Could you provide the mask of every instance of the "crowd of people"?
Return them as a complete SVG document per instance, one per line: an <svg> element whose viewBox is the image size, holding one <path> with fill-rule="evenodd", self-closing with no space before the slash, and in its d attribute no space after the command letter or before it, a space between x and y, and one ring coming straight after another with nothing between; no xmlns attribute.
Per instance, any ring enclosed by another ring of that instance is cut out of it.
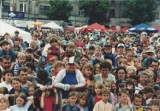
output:
<svg viewBox="0 0 160 111"><path fill-rule="evenodd" d="M15 30L15 36L10 36L9 33L5 33L0 42L0 111L160 111L160 36L155 37L151 34L145 35L124 33L120 32L87 32L79 34L75 34L70 32L47 31L41 30L43 31L34 31L32 34L32 41L28 44L19 36L19 32Z"/></svg>

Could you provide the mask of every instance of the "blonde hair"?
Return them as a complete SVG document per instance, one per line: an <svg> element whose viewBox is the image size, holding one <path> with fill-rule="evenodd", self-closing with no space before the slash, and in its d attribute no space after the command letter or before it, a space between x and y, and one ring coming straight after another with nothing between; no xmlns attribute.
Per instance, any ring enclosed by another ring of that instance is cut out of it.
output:
<svg viewBox="0 0 160 111"><path fill-rule="evenodd" d="M19 52L17 55L17 58L25 58L25 54L23 52Z"/></svg>
<svg viewBox="0 0 160 111"><path fill-rule="evenodd" d="M3 95L4 96L0 96L0 102L5 102L6 104L6 110L9 106L9 102L8 97L7 97Z"/></svg>
<svg viewBox="0 0 160 111"><path fill-rule="evenodd" d="M94 80L94 67L90 64L85 64L82 69L83 75L85 71L85 69L89 69L93 72L92 73L90 77L90 80ZM84 76L85 76L85 75L84 74Z"/></svg>

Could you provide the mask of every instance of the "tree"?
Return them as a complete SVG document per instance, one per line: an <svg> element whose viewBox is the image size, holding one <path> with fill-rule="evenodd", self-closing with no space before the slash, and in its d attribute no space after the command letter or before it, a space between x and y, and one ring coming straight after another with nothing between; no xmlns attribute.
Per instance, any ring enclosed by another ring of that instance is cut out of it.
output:
<svg viewBox="0 0 160 111"><path fill-rule="evenodd" d="M154 21L156 16L156 8L157 8L156 4L156 0L126 0L125 4L126 8L126 16L131 19L131 23L132 25L136 25L141 23Z"/></svg>
<svg viewBox="0 0 160 111"><path fill-rule="evenodd" d="M58 20L62 20L68 22L69 22L69 17L71 14L72 9L73 11L73 6L71 5L69 1L65 0L50 0L49 3L50 3L50 7L47 13L47 16L51 19Z"/></svg>
<svg viewBox="0 0 160 111"><path fill-rule="evenodd" d="M89 21L87 22L90 24L97 22L103 24L107 22L106 14L108 10L108 4L107 0L95 0L91 1L87 0L82 0L80 3L80 9L83 9L85 14L85 15L89 17Z"/></svg>

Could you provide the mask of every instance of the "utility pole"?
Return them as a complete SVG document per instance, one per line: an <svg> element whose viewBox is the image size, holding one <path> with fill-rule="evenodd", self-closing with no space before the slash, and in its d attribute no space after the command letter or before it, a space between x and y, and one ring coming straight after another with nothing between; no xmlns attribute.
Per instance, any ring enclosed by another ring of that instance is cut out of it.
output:
<svg viewBox="0 0 160 111"><path fill-rule="evenodd" d="M28 21L30 18L30 0L28 0Z"/></svg>
<svg viewBox="0 0 160 111"><path fill-rule="evenodd" d="M2 0L0 0L0 18L2 18Z"/></svg>

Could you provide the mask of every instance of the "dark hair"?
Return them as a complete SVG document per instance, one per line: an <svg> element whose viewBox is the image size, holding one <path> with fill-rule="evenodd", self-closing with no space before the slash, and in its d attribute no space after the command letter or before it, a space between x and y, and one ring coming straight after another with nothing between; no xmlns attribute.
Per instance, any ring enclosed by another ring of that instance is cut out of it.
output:
<svg viewBox="0 0 160 111"><path fill-rule="evenodd" d="M89 61L89 57L86 55L82 55L81 58L82 60L83 57L88 59Z"/></svg>
<svg viewBox="0 0 160 111"><path fill-rule="evenodd" d="M8 41L4 40L3 39L0 43L1 48L3 45L8 45L10 43Z"/></svg>
<svg viewBox="0 0 160 111"><path fill-rule="evenodd" d="M134 101L135 99L136 98L142 98L142 95L140 94L134 94L133 99Z"/></svg>
<svg viewBox="0 0 160 111"><path fill-rule="evenodd" d="M35 67L33 63L31 62L27 62L26 65L27 67L31 68L31 70L35 71Z"/></svg>
<svg viewBox="0 0 160 111"><path fill-rule="evenodd" d="M16 76L14 77L13 77L11 81L11 86L12 84L13 80L21 82L19 78Z"/></svg>
<svg viewBox="0 0 160 111"><path fill-rule="evenodd" d="M125 74L125 78L126 80L127 72L125 67L118 67L116 70L116 76L118 81L118 74L119 70L124 70Z"/></svg>
<svg viewBox="0 0 160 111"><path fill-rule="evenodd" d="M45 70L40 70L37 75L37 77L41 80L46 80L48 77L48 72Z"/></svg>
<svg viewBox="0 0 160 111"><path fill-rule="evenodd" d="M108 68L110 72L112 68L112 67L110 63L108 62L103 62L101 63L100 64L100 69L104 68Z"/></svg>
<svg viewBox="0 0 160 111"><path fill-rule="evenodd" d="M5 71L4 69L3 76L7 74L7 73L11 73L13 76L13 70L11 69L6 69Z"/></svg>
<svg viewBox="0 0 160 111"><path fill-rule="evenodd" d="M7 55L3 55L5 56L2 56L2 62L5 58L5 60L11 60L11 56Z"/></svg>
<svg viewBox="0 0 160 111"><path fill-rule="evenodd" d="M26 72L28 71L26 67L21 67L18 71L18 75L19 75L21 71Z"/></svg>
<svg viewBox="0 0 160 111"><path fill-rule="evenodd" d="M50 45L52 43L58 43L58 40L56 38L52 38L50 41Z"/></svg>

